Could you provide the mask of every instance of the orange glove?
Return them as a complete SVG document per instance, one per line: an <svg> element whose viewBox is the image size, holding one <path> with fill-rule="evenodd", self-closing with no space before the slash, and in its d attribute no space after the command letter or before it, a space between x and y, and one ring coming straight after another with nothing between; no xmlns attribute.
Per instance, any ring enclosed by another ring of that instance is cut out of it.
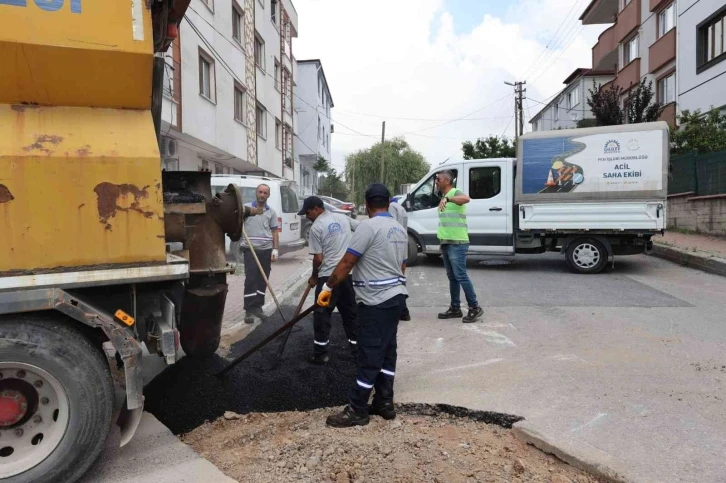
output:
<svg viewBox="0 0 726 483"><path fill-rule="evenodd" d="M328 307L331 301L332 295L332 289L326 284L324 284L320 293L317 300L317 304L322 307Z"/></svg>

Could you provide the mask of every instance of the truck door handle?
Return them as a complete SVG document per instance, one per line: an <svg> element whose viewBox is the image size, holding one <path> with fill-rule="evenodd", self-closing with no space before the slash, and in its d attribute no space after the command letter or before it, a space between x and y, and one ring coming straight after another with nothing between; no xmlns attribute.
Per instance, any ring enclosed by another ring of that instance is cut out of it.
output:
<svg viewBox="0 0 726 483"><path fill-rule="evenodd" d="M488 210L490 211L502 211L502 208L498 207L493 207Z"/></svg>

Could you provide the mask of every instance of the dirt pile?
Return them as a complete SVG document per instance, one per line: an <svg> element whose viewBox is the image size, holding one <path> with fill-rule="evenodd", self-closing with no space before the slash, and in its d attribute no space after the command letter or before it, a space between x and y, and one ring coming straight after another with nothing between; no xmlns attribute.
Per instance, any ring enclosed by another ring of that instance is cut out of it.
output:
<svg viewBox="0 0 726 483"><path fill-rule="evenodd" d="M245 415L229 412L214 422L207 423L182 437L185 442L231 477L241 482L269 483L276 482L333 482L337 483L392 482L400 483L431 482L449 483L494 482L595 483L599 480L576 469L517 440L507 429L436 411L431 412L434 416L404 414L390 422L374 416L368 426L348 429L333 429L325 427L325 417L338 409L319 409L306 412L254 413Z"/></svg>

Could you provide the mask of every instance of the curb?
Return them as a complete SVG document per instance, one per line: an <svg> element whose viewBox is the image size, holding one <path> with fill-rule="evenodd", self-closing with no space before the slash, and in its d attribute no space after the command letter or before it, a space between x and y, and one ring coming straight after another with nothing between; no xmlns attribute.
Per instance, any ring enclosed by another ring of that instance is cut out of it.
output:
<svg viewBox="0 0 726 483"><path fill-rule="evenodd" d="M613 457L607 453L583 442L561 434L556 443L553 438L548 438L532 428L527 427L526 420L514 424L512 431L515 437L524 443L532 445L544 452L552 455L572 466L582 470L611 483L631 483L629 479L612 469L614 461Z"/></svg>
<svg viewBox="0 0 726 483"><path fill-rule="evenodd" d="M306 283L312 272L312 269L309 265L307 268L298 272L286 280L279 290L274 293L282 306L291 296L300 289L303 284ZM221 336L229 336L243 330L247 331L257 326L257 324L250 325L240 321L233 325L222 330ZM278 310L275 302L270 295L270 300L263 306L262 310L265 316L268 317Z"/></svg>
<svg viewBox="0 0 726 483"><path fill-rule="evenodd" d="M715 275L726 276L726 259L714 255L708 252L698 251L690 251L685 249L663 244L654 243L651 255L676 263L680 265L704 271Z"/></svg>

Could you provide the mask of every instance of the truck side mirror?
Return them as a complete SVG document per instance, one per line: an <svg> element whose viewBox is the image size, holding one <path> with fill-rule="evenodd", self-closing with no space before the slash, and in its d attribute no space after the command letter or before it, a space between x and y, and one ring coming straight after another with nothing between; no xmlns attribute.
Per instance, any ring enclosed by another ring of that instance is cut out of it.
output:
<svg viewBox="0 0 726 483"><path fill-rule="evenodd" d="M406 211L410 211L412 210L411 205L411 193L407 194L405 199L402 204L402 205Z"/></svg>

